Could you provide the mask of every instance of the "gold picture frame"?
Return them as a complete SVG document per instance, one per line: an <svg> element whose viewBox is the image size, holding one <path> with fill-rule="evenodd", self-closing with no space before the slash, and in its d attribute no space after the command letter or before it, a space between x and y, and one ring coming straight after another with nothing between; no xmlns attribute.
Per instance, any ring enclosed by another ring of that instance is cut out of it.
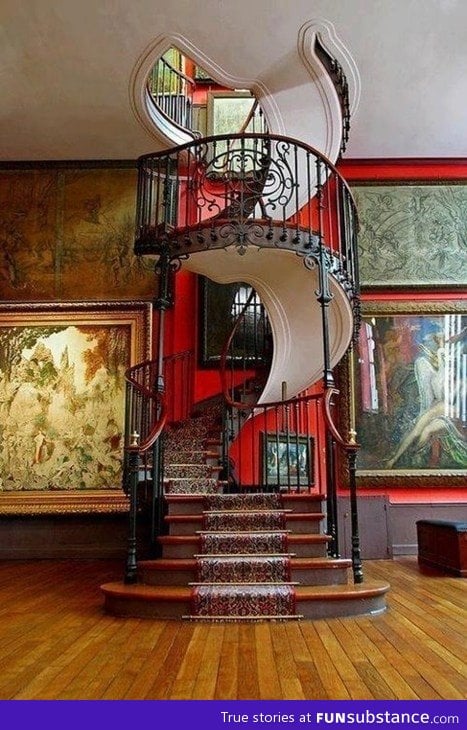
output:
<svg viewBox="0 0 467 730"><path fill-rule="evenodd" d="M125 372L128 367L151 357L151 305L145 301L48 304L0 304L0 414L2 426L2 447L0 451L0 514L34 514L80 512L110 512L126 510L126 499L121 487L125 397Z"/></svg>

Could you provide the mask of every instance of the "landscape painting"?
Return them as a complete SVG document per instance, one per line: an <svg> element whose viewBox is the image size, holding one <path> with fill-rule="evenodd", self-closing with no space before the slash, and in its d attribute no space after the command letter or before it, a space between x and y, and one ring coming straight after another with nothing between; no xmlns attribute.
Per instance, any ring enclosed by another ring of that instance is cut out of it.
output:
<svg viewBox="0 0 467 730"><path fill-rule="evenodd" d="M57 312L39 307L30 309L0 307L0 415L2 435L0 453L0 493L31 491L53 492L67 490L109 490L121 488L122 455L124 420L125 370L138 358L144 359L147 351L143 343L149 327L146 305L113 308L108 305L100 308L84 307L68 307Z"/></svg>

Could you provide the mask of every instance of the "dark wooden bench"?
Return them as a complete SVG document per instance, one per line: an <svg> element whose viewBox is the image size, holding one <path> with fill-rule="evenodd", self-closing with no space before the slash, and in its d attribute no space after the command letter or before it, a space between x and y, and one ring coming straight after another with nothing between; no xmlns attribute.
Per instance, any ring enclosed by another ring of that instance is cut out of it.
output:
<svg viewBox="0 0 467 730"><path fill-rule="evenodd" d="M467 522L461 522L438 520L419 520L416 524L417 528L418 548L418 560L419 564L439 569L445 572L452 573L459 576L467 577Z"/></svg>

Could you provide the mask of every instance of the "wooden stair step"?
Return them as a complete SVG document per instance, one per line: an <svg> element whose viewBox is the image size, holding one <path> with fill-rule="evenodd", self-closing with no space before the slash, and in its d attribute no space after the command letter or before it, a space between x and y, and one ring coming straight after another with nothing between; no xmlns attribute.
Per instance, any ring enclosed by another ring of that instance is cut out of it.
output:
<svg viewBox="0 0 467 730"><path fill-rule="evenodd" d="M234 515L245 515L249 513L245 511L233 511L211 512L207 512L191 514L169 514L164 517L164 522L168 527L171 534L186 535L198 531L203 528L204 520L204 515L211 514ZM318 532L325 515L320 512L311 512L299 513L286 510L255 510L255 513L268 512L283 513L285 520L285 529L291 530L295 530L297 534L308 532ZM267 531L268 528L263 528Z"/></svg>
<svg viewBox="0 0 467 730"><path fill-rule="evenodd" d="M140 569L159 571L180 570L196 570L197 562L195 558L177 559L159 558L140 561L138 565ZM344 567L349 569L352 564L350 559L342 558L319 557L315 558L303 557L295 557L290 558L292 567L300 569L312 568L317 569L332 569Z"/></svg>
<svg viewBox="0 0 467 730"><path fill-rule="evenodd" d="M299 557L324 557L326 552L327 546L331 539L329 536L318 533L290 533L288 536L288 549L292 552L296 553ZM195 553L199 552L199 536L190 534L188 535L164 535L157 538L158 543L162 546L163 553L163 557L168 558L187 558Z"/></svg>
<svg viewBox="0 0 467 730"><path fill-rule="evenodd" d="M288 542L292 544L319 543L328 543L331 539L329 536L321 534L307 533L293 533L288 535ZM176 544L197 545L199 541L199 536L190 534L191 535L161 535L156 539L162 544ZM266 530L259 532L271 532Z"/></svg>
<svg viewBox="0 0 467 730"><path fill-rule="evenodd" d="M374 581L360 584L309 586L300 585L296 587L296 596L297 610L304 618L313 619L333 618L341 616L352 616L383 613L386 609L386 595L390 588L388 583L381 581Z"/></svg>
<svg viewBox="0 0 467 730"><path fill-rule="evenodd" d="M321 585L344 584L348 582L351 565L351 559L324 557L297 557L293 552L290 556L291 579L302 584ZM139 579L142 583L156 585L164 584L171 585L184 585L197 579L197 559L191 558L165 558L141 561L138 565L138 573Z"/></svg>
<svg viewBox="0 0 467 730"><path fill-rule="evenodd" d="M341 616L374 614L385 610L385 597L390 585L382 581L373 581L368 583L331 586L296 586L297 611L304 617L310 619L330 618ZM104 595L106 611L114 615L147 618L168 618L178 619L190 614L191 590L188 586L153 586L141 584L129 585L122 582L102 584L101 589Z"/></svg>
<svg viewBox="0 0 467 730"><path fill-rule="evenodd" d="M170 514L198 514L205 510L204 496L200 494L173 494L167 493L165 497ZM322 514L321 508L324 501L322 495L318 495L307 493L302 493L298 494L281 494L282 508L291 510L292 512L309 513L314 513L318 512Z"/></svg>

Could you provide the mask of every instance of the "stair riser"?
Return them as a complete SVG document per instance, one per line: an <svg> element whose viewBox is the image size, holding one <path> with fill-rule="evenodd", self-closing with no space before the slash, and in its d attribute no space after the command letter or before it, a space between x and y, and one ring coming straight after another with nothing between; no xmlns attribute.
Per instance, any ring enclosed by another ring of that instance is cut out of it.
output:
<svg viewBox="0 0 467 730"><path fill-rule="evenodd" d="M299 534L324 534L324 530L322 520L296 520L290 521L286 520L286 529ZM170 523L170 535L177 536L183 535L185 536L194 534L198 531L203 530L202 520L200 520L175 523Z"/></svg>
<svg viewBox="0 0 467 730"><path fill-rule="evenodd" d="M298 557L326 557L327 551L327 547L326 543L306 543L304 544L291 545L289 549L293 553ZM192 558L194 553L199 549L192 545L174 544L163 545L162 554L162 558L173 559L188 559Z"/></svg>
<svg viewBox="0 0 467 730"><path fill-rule="evenodd" d="M327 619L349 616L375 615L386 611L386 604L384 595L364 598L358 597L352 599L338 600L297 600L297 613L309 620ZM180 600L175 601L153 600L149 601L138 599L121 598L107 595L105 599L105 610L114 616L159 619L179 619L190 614L190 601Z"/></svg>
<svg viewBox="0 0 467 730"><path fill-rule="evenodd" d="M297 600L297 613L301 614L306 619L312 619L314 620L321 619L368 615L376 615L386 610L386 597L383 595L363 598L359 597L351 599L331 600Z"/></svg>
<svg viewBox="0 0 467 730"><path fill-rule="evenodd" d="M299 583L303 585L343 585L348 583L348 570L345 568L323 568L319 569L292 569L291 574L291 581ZM163 585L184 586L190 583L197 581L197 575L195 570L145 570L140 572L140 582L149 585Z"/></svg>
<svg viewBox="0 0 467 730"><path fill-rule="evenodd" d="M204 501L202 499L198 500L186 500L181 499L174 502L169 500L168 507L168 516L181 515L194 515L201 514L205 509ZM318 513L325 512L325 504L322 500L316 501L310 501L302 500L298 503L292 500L284 500L282 507L294 512L307 513Z"/></svg>

